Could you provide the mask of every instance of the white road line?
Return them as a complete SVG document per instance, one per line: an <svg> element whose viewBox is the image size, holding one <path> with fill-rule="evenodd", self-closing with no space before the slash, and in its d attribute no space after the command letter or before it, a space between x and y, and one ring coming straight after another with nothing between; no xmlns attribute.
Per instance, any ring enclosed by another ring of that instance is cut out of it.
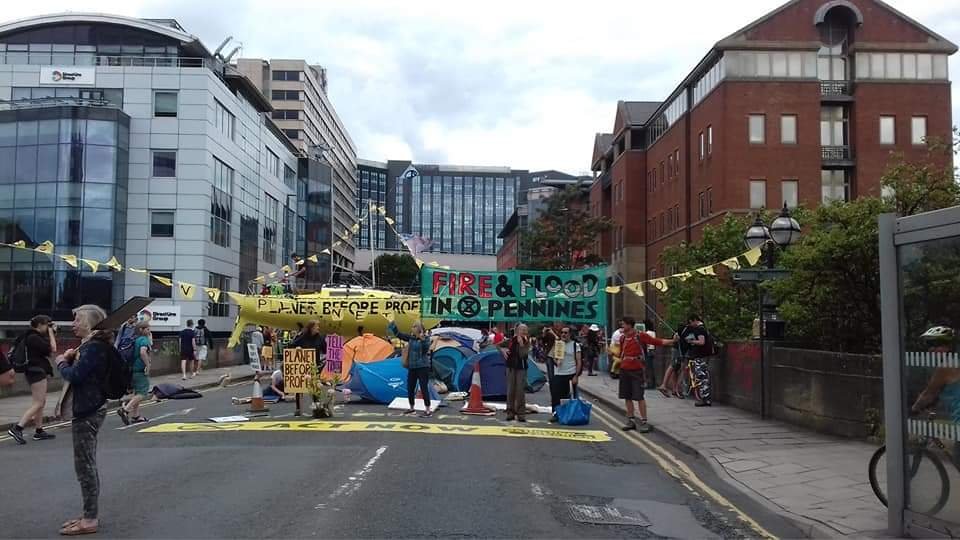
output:
<svg viewBox="0 0 960 540"><path fill-rule="evenodd" d="M116 428L116 430L123 430L134 427L144 425L142 424L153 422L173 416L182 415L187 415L192 412L195 408L182 409L184 410L169 413L162 415L149 419L149 422L141 423L134 423Z"/></svg>
<svg viewBox="0 0 960 540"><path fill-rule="evenodd" d="M387 450L388 446L381 446L362 468L348 477L348 481L343 484L333 493L329 497L332 501L342 497L347 497L358 491L362 485L365 476L369 473L380 458ZM325 509L327 504L318 504L315 509Z"/></svg>

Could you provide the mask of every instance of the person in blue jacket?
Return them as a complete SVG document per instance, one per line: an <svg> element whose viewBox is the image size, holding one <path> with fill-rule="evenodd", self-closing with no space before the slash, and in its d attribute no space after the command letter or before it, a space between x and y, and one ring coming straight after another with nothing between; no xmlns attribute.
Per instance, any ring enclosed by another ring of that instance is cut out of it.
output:
<svg viewBox="0 0 960 540"><path fill-rule="evenodd" d="M428 384L431 368L431 338L425 333L422 322L418 320L413 323L411 329L412 334L401 333L395 323L391 321L388 327L389 332L401 340L408 342L407 358L408 364L407 388L409 407L403 414L408 415L415 413L415 397L418 383L423 396L425 411L419 416L424 417L432 416L430 396Z"/></svg>

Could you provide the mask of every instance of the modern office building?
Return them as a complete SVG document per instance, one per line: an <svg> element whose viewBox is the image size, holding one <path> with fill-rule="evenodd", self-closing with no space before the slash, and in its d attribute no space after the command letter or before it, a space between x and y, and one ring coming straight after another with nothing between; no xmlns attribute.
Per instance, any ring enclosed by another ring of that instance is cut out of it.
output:
<svg viewBox="0 0 960 540"><path fill-rule="evenodd" d="M704 227L720 220L728 212L744 213L801 204L809 207L833 200L880 194L880 178L895 151L915 160L924 156L926 137L951 137L951 85L948 75L948 58L958 47L880 0L793 0L718 42L662 102L619 102L612 133L596 135L591 164L598 180L592 188L591 207L594 214L610 216L617 226L596 245L598 254L611 261L618 277L630 283L666 274L658 259L665 247L699 239ZM636 298L626 294L616 311L643 314L643 304Z"/></svg>
<svg viewBox="0 0 960 540"><path fill-rule="evenodd" d="M323 201L323 180L322 165L305 158L268 116L273 107L256 85L172 20L149 20L102 14L69 13L25 18L0 25L0 242L25 241L31 247L49 239L57 251L101 262L115 256L125 266L145 269L163 277L225 291L244 291L256 275L276 270L307 242L309 198ZM181 321L204 317L215 332L232 329L237 311L224 294L214 303L200 289L190 300L142 274L79 265L76 269L59 259L28 251L1 249L0 262L0 325L19 326L37 313L51 313L56 320L71 320L70 309L81 303L96 303L109 310L133 295L146 295L179 309Z"/></svg>
<svg viewBox="0 0 960 540"><path fill-rule="evenodd" d="M355 223L356 210L354 206L358 191L356 148L327 95L327 76L324 67L309 64L303 60L275 59L238 59L237 69L252 80L273 105L271 117L304 156L320 156L329 163L332 170L330 206L333 230L337 236ZM353 270L356 240L352 237L333 248L335 271L338 275ZM330 244L321 249L330 248Z"/></svg>
<svg viewBox="0 0 960 540"><path fill-rule="evenodd" d="M433 244L429 252L431 260L464 268L495 269L496 254L502 243L498 235L507 219L517 206L519 194L531 184L530 174L524 170L515 170L508 167L480 167L427 164L414 164L408 161L375 162L360 160L358 170L360 187L356 204L359 215L364 215L372 201L385 206L397 232L429 238ZM375 250L406 251L405 247L381 217L373 215ZM359 234L360 250L357 259L357 269L368 270L372 258L368 227L362 227Z"/></svg>

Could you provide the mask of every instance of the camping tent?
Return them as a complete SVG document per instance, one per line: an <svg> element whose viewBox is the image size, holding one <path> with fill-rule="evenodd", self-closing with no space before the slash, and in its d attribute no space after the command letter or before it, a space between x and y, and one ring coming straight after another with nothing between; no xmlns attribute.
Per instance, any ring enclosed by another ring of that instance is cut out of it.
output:
<svg viewBox="0 0 960 540"><path fill-rule="evenodd" d="M406 386L407 371L402 365L401 358L393 357L382 361L367 363L353 362L351 370L351 376L349 382L344 386L355 395L365 400L383 404L388 404L398 397L407 397ZM439 396L431 384L430 392L431 398L439 401Z"/></svg>
<svg viewBox="0 0 960 540"><path fill-rule="evenodd" d="M432 355L433 377L445 384L450 391L466 392L470 389L472 370L472 364L470 360L476 353L471 349L461 346L446 346L435 349Z"/></svg>
<svg viewBox="0 0 960 540"><path fill-rule="evenodd" d="M352 374L352 366L353 362L362 363L378 362L394 355L395 351L393 345L387 341L367 332L366 334L354 338L344 344L342 354L342 362L341 375L344 380L349 380Z"/></svg>
<svg viewBox="0 0 960 540"><path fill-rule="evenodd" d="M506 395L506 362L503 353L499 350L493 350L477 354L468 360L468 364L471 366L479 362L482 391L484 399L505 399Z"/></svg>
<svg viewBox="0 0 960 540"><path fill-rule="evenodd" d="M531 393L536 393L546 384L546 378L544 374L532 360L529 360L527 369L526 392Z"/></svg>

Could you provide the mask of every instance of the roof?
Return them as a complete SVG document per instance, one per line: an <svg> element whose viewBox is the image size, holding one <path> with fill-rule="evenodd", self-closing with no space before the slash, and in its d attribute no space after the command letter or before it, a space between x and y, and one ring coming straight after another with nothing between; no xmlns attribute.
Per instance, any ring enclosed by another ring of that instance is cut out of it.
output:
<svg viewBox="0 0 960 540"><path fill-rule="evenodd" d="M656 101L620 101L618 104L618 110L622 110L625 114L625 118L627 125L634 126L641 126L646 124L658 109L662 102Z"/></svg>
<svg viewBox="0 0 960 540"><path fill-rule="evenodd" d="M253 82L236 68L236 66L230 65L225 65L223 73L224 79L227 84L233 88L243 93L246 98L261 112L268 112L273 111L273 107L271 103Z"/></svg>
<svg viewBox="0 0 960 540"><path fill-rule="evenodd" d="M602 157L611 149L614 139L613 133L596 133L591 163L594 167Z"/></svg>

